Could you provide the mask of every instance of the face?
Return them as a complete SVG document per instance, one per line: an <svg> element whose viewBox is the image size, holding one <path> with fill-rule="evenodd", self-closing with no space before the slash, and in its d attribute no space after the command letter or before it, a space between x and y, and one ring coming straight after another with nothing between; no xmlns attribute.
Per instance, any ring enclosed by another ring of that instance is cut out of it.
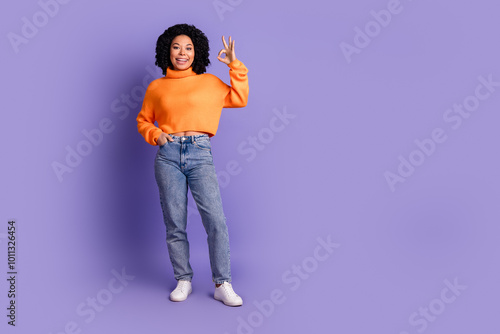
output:
<svg viewBox="0 0 500 334"><path fill-rule="evenodd" d="M173 40L171 44L170 51L170 60L175 70L185 70L189 68L192 64L194 60L195 53L194 48L192 41L189 36L183 35L177 35Z"/></svg>

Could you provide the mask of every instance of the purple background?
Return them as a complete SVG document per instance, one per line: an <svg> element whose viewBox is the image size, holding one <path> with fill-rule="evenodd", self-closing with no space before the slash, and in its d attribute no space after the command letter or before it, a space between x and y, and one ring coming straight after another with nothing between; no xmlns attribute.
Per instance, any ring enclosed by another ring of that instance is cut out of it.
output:
<svg viewBox="0 0 500 334"><path fill-rule="evenodd" d="M74 321L82 333L363 333L498 333L499 286L499 160L498 156L500 87L494 87L487 98L455 130L443 117L448 109L474 95L480 76L500 82L498 34L500 27L497 1L402 0L386 26L372 34L371 42L348 60L341 51L341 42L354 45L355 29L377 28L372 13L387 8L390 1L218 1L231 9L219 16L212 1L72 1L62 5L16 53L7 34L22 34L23 17L42 19L40 5L35 0L1 3L2 100L0 209L2 276L6 274L6 235L8 218L18 220L17 328L6 325L7 281L0 280L2 333L64 333L65 325ZM230 308L214 300L205 234L191 196L188 227L194 273L193 293L185 303L171 303L167 297L175 282L165 242L165 232L153 170L155 150L138 134L135 121L140 102L122 120L111 106L123 94L138 93L154 64L155 39L170 25L186 22L198 26L210 40L212 65L207 70L229 84L228 67L216 59L223 35L235 38L237 56L249 69L250 103L243 109L224 109L217 134L212 140L214 161L221 178L221 191L230 234L233 286L245 301L241 308ZM81 131L94 129L107 117L115 128L60 182L52 168L53 161L65 163L67 145L74 149L85 138ZM441 128L446 136L411 174L391 189L383 173L397 173L400 156L407 159L436 128ZM106 303L90 322L76 312L78 305L98 296ZM106 292L112 269L135 276L118 294ZM341 245L323 262L313 258L319 238L328 239ZM265 142L252 160L237 147L250 147L249 136ZM279 131L268 130L278 110L292 115ZM237 161L240 173L223 179L229 161ZM276 288L282 292L282 303L266 302ZM444 283L457 281L462 290L454 293ZM309 270L306 276L291 272L293 265ZM256 304L272 306L263 312ZM428 318L419 313L430 307Z"/></svg>

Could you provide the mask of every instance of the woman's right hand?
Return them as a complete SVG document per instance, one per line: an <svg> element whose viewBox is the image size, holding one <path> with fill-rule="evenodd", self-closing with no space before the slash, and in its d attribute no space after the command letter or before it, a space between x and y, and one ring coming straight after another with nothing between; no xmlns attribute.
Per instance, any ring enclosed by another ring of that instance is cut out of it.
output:
<svg viewBox="0 0 500 334"><path fill-rule="evenodd" d="M159 146L162 146L168 142L166 141L173 141L173 140L167 133L163 132L162 132L159 137L158 136L157 142Z"/></svg>

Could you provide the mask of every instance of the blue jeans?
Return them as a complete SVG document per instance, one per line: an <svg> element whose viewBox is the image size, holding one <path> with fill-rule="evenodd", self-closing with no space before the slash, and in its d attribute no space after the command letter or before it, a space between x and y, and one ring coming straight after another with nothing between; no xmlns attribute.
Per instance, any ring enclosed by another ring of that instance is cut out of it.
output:
<svg viewBox="0 0 500 334"><path fill-rule="evenodd" d="M176 280L192 280L193 272L189 262L189 245L186 232L187 221L188 185L197 205L207 237L213 283L231 282L229 240L226 219L223 210L219 186L213 161L210 138L207 134L188 136L178 136L170 135L174 140L159 147L155 159L155 176L159 189L160 201L167 233L166 241Z"/></svg>

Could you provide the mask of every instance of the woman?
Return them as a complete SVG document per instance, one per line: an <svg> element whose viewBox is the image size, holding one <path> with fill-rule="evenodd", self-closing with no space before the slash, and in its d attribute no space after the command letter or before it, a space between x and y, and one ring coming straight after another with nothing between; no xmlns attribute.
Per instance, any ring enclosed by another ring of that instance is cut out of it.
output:
<svg viewBox="0 0 500 334"><path fill-rule="evenodd" d="M242 306L242 299L234 291L231 284L230 255L228 231L222 205L219 186L213 161L210 138L216 135L222 108L246 107L249 91L247 69L235 56L235 43L230 36L227 43L222 35L224 49L220 50L217 59L229 66L231 86L227 85L217 77L206 72L206 68L209 64L209 45L207 37L193 25L177 24L167 29L158 39L156 49L156 65L162 69L165 76L155 80L148 86L141 110L137 117L138 130L148 143L159 147L155 159L155 176L159 189L160 201L167 233L167 246L177 285L170 295L172 301L184 301L192 291L191 283L193 272L189 262L189 245L186 234L187 216L187 191L189 186L208 236L209 255L213 281L215 285L214 298L229 306Z"/></svg>

